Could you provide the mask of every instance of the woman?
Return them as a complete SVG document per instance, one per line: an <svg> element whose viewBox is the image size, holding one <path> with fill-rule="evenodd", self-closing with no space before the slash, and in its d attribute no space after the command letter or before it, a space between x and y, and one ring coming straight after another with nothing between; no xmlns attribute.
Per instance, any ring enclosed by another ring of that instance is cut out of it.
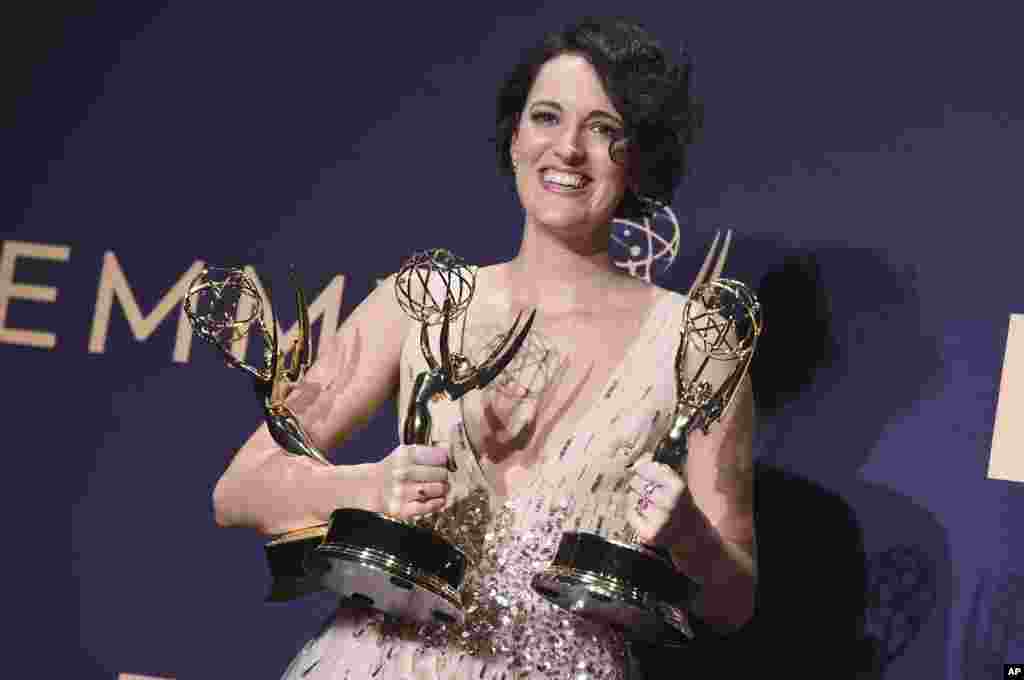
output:
<svg viewBox="0 0 1024 680"><path fill-rule="evenodd" d="M433 512L456 513L475 489L486 492L489 513L474 530L479 565L465 587L472 604L463 628L421 630L390 624L371 611L343 608L291 664L286 678L401 678L626 677L627 659L621 635L552 606L530 590L530 577L547 563L563 530L583 529L621 538L629 521L645 542L668 547L681 571L704 585L697 615L713 628L736 629L752 616L755 577L750 438L753 417L749 387L711 435L694 437L683 480L671 471L642 458L664 433L675 398L672 371L684 297L623 274L608 258L609 228L614 216L636 217L658 200L668 201L683 172L684 150L695 124L685 67L672 65L644 29L624 21L588 20L545 38L513 71L498 94L498 154L501 167L512 172L526 218L520 250L511 261L478 270L476 296L452 332L461 334L465 354L485 356L490 342L520 309L538 309L532 333L516 360L489 388L431 408L438 446L399 446L378 463L327 468L282 453L261 427L235 456L213 493L217 520L223 526L249 526L271 535L324 521L337 507L355 507L407 517ZM288 401L323 450L337 446L397 390L402 415L414 375L426 367L418 347L418 328L398 307L390 285L382 285L355 310ZM638 493L650 481L658 486L640 513ZM445 463L450 454L457 464L451 473Z"/></svg>

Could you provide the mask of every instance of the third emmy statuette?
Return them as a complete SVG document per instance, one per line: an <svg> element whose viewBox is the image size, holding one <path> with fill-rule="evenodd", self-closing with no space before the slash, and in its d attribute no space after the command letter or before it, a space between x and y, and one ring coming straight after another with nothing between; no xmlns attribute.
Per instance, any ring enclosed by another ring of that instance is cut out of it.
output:
<svg viewBox="0 0 1024 680"><path fill-rule="evenodd" d="M577 531L564 533L552 563L533 578L533 588L550 601L581 616L614 626L634 638L665 643L680 643L693 637L687 611L700 587L676 569L667 551L639 544L633 531L627 541L610 540L591 532ZM751 289L738 281L716 278L696 288L685 304L681 337L675 363L677 402L671 426L656 448L653 461L666 464L682 475L691 431L707 431L728 409L743 378L747 374L762 326L761 307ZM697 361L691 361L690 351L698 354ZM699 365L690 376L689 366Z"/></svg>

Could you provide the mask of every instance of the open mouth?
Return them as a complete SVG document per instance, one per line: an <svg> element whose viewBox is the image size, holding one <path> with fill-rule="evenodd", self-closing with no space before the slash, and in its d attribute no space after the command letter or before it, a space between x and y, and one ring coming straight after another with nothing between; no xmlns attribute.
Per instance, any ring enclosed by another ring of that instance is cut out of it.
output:
<svg viewBox="0 0 1024 680"><path fill-rule="evenodd" d="M541 172L541 179L545 187L558 191L570 191L582 189L590 183L591 179L585 175L578 173L547 169Z"/></svg>

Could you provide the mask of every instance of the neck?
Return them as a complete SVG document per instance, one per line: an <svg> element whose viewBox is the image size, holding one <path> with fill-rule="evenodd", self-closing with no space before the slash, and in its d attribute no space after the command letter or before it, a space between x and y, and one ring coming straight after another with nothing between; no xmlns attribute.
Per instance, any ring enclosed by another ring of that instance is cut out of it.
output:
<svg viewBox="0 0 1024 680"><path fill-rule="evenodd" d="M603 304L615 285L622 282L623 273L611 261L608 251L608 226L582 239L571 241L559 237L548 229L536 227L528 221L517 256L507 264L510 288L522 302L539 307L541 314L554 315L588 310Z"/></svg>

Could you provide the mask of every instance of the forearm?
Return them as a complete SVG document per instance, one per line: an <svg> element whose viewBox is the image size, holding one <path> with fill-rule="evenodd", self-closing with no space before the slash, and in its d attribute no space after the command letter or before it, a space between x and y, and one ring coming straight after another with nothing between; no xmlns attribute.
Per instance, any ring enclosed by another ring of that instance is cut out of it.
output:
<svg viewBox="0 0 1024 680"><path fill-rule="evenodd" d="M218 482L213 492L213 503L216 521L220 526L253 528L266 535L276 535L291 530L327 521L332 511L341 507L357 507L376 511L377 499L368 480L371 464L357 465L325 466L307 458L285 454L272 440L264 427L257 432L244 448L246 456L238 455Z"/></svg>
<svg viewBox="0 0 1024 680"><path fill-rule="evenodd" d="M724 632L736 630L746 624L753 617L757 577L755 542L752 533L749 541L741 543L727 539L701 514L697 527L686 538L673 545L670 551L677 568L689 577L702 585L693 612L709 625Z"/></svg>

